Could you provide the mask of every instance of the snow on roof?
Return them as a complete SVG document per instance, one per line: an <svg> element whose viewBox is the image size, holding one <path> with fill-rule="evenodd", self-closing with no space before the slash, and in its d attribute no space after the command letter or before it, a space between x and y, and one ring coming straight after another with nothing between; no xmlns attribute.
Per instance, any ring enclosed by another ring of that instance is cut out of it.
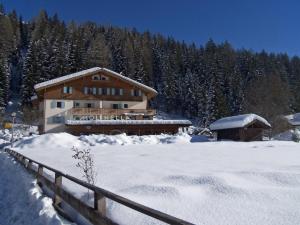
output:
<svg viewBox="0 0 300 225"><path fill-rule="evenodd" d="M68 125L119 125L134 124L138 125L151 124L172 124L187 125L191 125L192 123L188 120L67 120L66 123Z"/></svg>
<svg viewBox="0 0 300 225"><path fill-rule="evenodd" d="M297 114L293 114L286 116L285 117L291 125L296 126L300 126L300 113L295 113Z"/></svg>
<svg viewBox="0 0 300 225"><path fill-rule="evenodd" d="M79 77L93 73L100 71L101 71L101 68L99 67L96 67L89 69L74 73L60 77L53 79L40 83L36 84L34 87L35 90L45 87L54 85L58 83L60 83L66 81L70 79L78 78Z"/></svg>
<svg viewBox="0 0 300 225"><path fill-rule="evenodd" d="M210 125L210 130L217 130L235 128L240 128L245 126L256 120L260 121L261 122L266 125L266 126L271 127L271 126L268 121L261 117L255 114L242 114L244 115L240 115L222 118L214 122Z"/></svg>
<svg viewBox="0 0 300 225"><path fill-rule="evenodd" d="M93 68L81 71L67 75L53 79L51 80L36 84L34 87L35 91L36 90L50 86L56 85L56 84L60 83L65 82L71 79L75 79L80 77L88 75L102 71L106 72L113 76L128 82L136 85L147 90L156 94L157 94L157 91L152 88L134 80L127 77L121 74L105 68L95 67Z"/></svg>

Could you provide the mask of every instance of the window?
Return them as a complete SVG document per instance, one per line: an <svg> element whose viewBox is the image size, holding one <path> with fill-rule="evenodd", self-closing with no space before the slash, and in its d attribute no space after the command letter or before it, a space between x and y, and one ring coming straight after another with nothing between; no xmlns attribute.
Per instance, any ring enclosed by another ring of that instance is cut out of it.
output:
<svg viewBox="0 0 300 225"><path fill-rule="evenodd" d="M93 77L92 75L92 80L96 81L100 80L100 76L98 75L94 75Z"/></svg>
<svg viewBox="0 0 300 225"><path fill-rule="evenodd" d="M127 109L128 108L128 104L124 104L124 109Z"/></svg>
<svg viewBox="0 0 300 225"><path fill-rule="evenodd" d="M95 87L84 87L84 94L86 95L90 94L97 95L97 88Z"/></svg>
<svg viewBox="0 0 300 225"><path fill-rule="evenodd" d="M97 88L93 87L92 90L92 92L95 96L97 93Z"/></svg>
<svg viewBox="0 0 300 225"><path fill-rule="evenodd" d="M107 77L103 75L101 75L101 80L108 80L108 77Z"/></svg>
<svg viewBox="0 0 300 225"><path fill-rule="evenodd" d="M80 103L78 102L74 102L74 106L75 108L79 108L80 107Z"/></svg>
<svg viewBox="0 0 300 225"><path fill-rule="evenodd" d="M66 94L72 94L72 87L64 86L63 89L63 93Z"/></svg>
<svg viewBox="0 0 300 225"><path fill-rule="evenodd" d="M54 109L55 108L64 108L65 107L65 103L62 101L51 101L50 107Z"/></svg>
<svg viewBox="0 0 300 225"><path fill-rule="evenodd" d="M84 87L84 94L87 94L85 95L89 94L89 88L88 87Z"/></svg>
<svg viewBox="0 0 300 225"><path fill-rule="evenodd" d="M133 96L137 97L138 96L142 96L142 91L140 90L132 89L131 92L131 96Z"/></svg>
<svg viewBox="0 0 300 225"><path fill-rule="evenodd" d="M86 107L89 108L94 108L94 103L86 103Z"/></svg>
<svg viewBox="0 0 300 225"><path fill-rule="evenodd" d="M56 108L64 108L64 102L58 101L56 103Z"/></svg>
<svg viewBox="0 0 300 225"><path fill-rule="evenodd" d="M102 90L102 94L105 95L110 95L110 88L103 88Z"/></svg>
<svg viewBox="0 0 300 225"><path fill-rule="evenodd" d="M111 93L112 95L116 95L116 89L115 88L111 88Z"/></svg>
<svg viewBox="0 0 300 225"><path fill-rule="evenodd" d="M115 95L122 96L123 94L123 89L116 88L115 91Z"/></svg>
<svg viewBox="0 0 300 225"><path fill-rule="evenodd" d="M118 109L118 104L112 104L112 108L114 109Z"/></svg>
<svg viewBox="0 0 300 225"><path fill-rule="evenodd" d="M54 116L53 119L53 123L63 123L64 121L64 117L60 116Z"/></svg>

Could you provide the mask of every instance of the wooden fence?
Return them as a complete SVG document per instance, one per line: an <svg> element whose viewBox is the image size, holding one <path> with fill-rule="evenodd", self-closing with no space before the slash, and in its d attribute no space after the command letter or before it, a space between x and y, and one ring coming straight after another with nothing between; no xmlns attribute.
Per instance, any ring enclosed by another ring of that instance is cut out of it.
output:
<svg viewBox="0 0 300 225"><path fill-rule="evenodd" d="M64 201L85 218L93 224L98 225L104 225L117 224L106 217L106 199L109 199L122 205L130 208L143 214L168 224L181 225L192 225L192 223L182 220L159 211L140 204L103 189L87 183L70 175L65 174L60 171L38 162L10 149L6 148L5 151L15 158L18 161L25 166L25 168L36 175L38 184L42 186L44 185L54 193L53 204L59 213L68 218L67 214L61 207L62 200ZM62 178L72 181L77 184L90 190L94 193L94 206L92 207L88 205L81 200L75 197L69 192L62 187ZM44 175L43 170L44 168L55 173L54 181L52 181Z"/></svg>

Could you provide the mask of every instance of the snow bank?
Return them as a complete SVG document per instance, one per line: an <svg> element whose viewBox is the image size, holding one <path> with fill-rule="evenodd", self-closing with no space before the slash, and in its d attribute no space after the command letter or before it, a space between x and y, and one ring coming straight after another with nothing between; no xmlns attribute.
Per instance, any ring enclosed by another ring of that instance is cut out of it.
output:
<svg viewBox="0 0 300 225"><path fill-rule="evenodd" d="M0 224L7 225L19 225L23 224L38 225L45 224L50 225L71 224L58 216L52 205L52 199L44 196L36 183L35 178L30 175L23 169L21 165L17 163L5 153L0 151L0 200Z"/></svg>
<svg viewBox="0 0 300 225"><path fill-rule="evenodd" d="M257 120L263 123L267 126L271 127L271 126L268 121L261 117L255 114L245 114L241 115L222 118L214 122L210 125L210 129L213 130L217 130L234 128L238 128L243 127L252 122L255 120Z"/></svg>
<svg viewBox="0 0 300 225"><path fill-rule="evenodd" d="M298 143L281 141L253 142L246 143L234 142L222 142L186 143L190 137L183 135L174 136L175 144L152 144L156 143L163 143L164 136L151 136L143 137L120 135L115 136L95 135L76 137L64 133L59 134L49 134L20 140L17 144L16 150L29 157L81 179L82 175L76 166L76 162L72 157L71 146L76 145L83 148L90 147L98 174L96 185L140 203L194 223L215 225L220 224L229 225L233 224L246 225L260 224L269 225L279 224L290 225L300 224L300 216L299 212L300 204L300 149ZM108 201L107 210L109 217L121 224L159 224L158 222L115 203ZM79 197L85 199L86 191L64 181L64 185ZM165 138L173 139L166 134ZM178 143L181 138L184 142ZM142 144L147 142L151 144Z"/></svg>
<svg viewBox="0 0 300 225"><path fill-rule="evenodd" d="M294 130L290 130L283 132L274 136L273 138L274 140L287 141L292 141L292 137L294 133Z"/></svg>
<svg viewBox="0 0 300 225"><path fill-rule="evenodd" d="M101 145L122 145L143 144L165 144L178 143L176 144L183 143L189 143L191 140L191 136L188 135L184 133L183 133L179 135L169 135L165 134L157 135L132 136L127 136L126 134L114 135L88 135L90 136L83 135L78 139L92 146Z"/></svg>
<svg viewBox="0 0 300 225"><path fill-rule="evenodd" d="M26 137L14 143L14 147L20 149L24 149L37 148L45 149L45 146L51 146L51 148L63 149L70 148L73 146L79 147L94 146L120 145L142 145L149 144L153 145L158 144L185 144L190 143L192 137L184 133L176 135L169 135L165 134L157 135L133 136L127 136L126 134L114 135L106 135L102 134L96 135L83 135L79 137L66 133L50 133L45 135ZM202 138L201 141L205 141Z"/></svg>

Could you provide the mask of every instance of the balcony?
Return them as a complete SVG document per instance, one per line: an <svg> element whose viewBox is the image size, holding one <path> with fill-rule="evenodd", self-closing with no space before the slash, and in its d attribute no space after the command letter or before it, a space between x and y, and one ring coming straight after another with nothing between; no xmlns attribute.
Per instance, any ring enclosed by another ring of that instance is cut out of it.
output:
<svg viewBox="0 0 300 225"><path fill-rule="evenodd" d="M117 109L97 108L73 108L67 111L67 115L68 119L76 119L75 117L82 119L86 116L90 118L101 119L111 119L112 115L118 117L122 119L142 119L146 117L150 119L152 119L155 114L156 116L156 110L152 109Z"/></svg>

